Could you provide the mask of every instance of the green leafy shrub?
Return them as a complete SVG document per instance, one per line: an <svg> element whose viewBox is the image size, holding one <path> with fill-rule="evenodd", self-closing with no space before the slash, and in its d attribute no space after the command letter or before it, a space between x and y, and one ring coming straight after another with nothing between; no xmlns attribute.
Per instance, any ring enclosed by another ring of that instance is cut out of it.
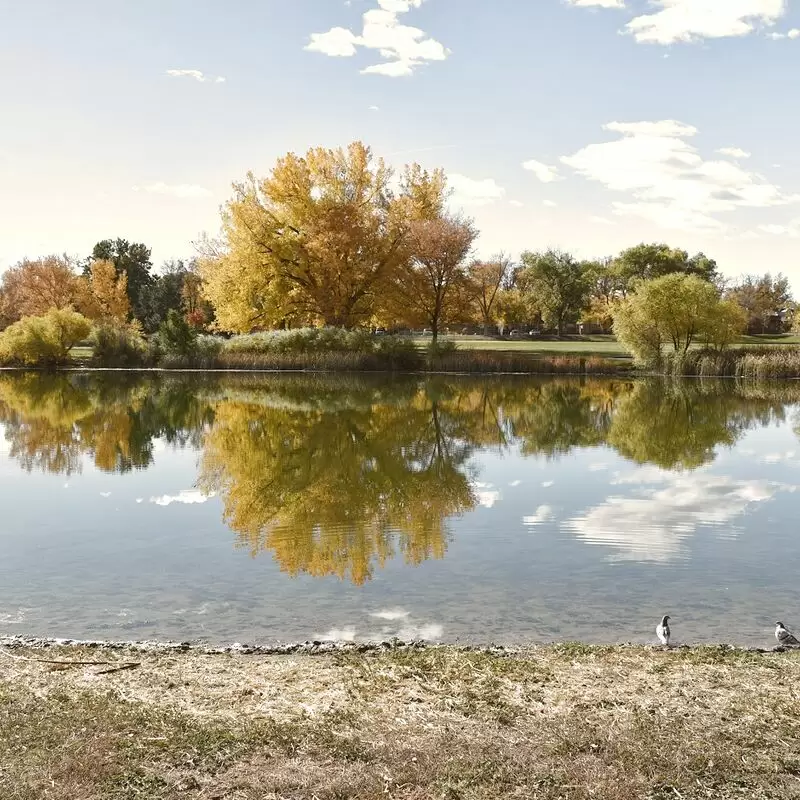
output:
<svg viewBox="0 0 800 800"><path fill-rule="evenodd" d="M102 324L95 329L92 337L93 351L93 360L97 365L107 367L128 367L145 366L152 363L155 359L153 353L144 339L139 333L127 327L108 324Z"/></svg>
<svg viewBox="0 0 800 800"><path fill-rule="evenodd" d="M71 348L89 336L92 328L91 322L84 316L70 309L52 309L43 315L26 317L8 327L0 336L0 362L30 366L54 366L67 362Z"/></svg>
<svg viewBox="0 0 800 800"><path fill-rule="evenodd" d="M160 346L166 358L174 358L191 360L196 354L198 335L196 329L191 326L180 312L172 308L159 328L158 337Z"/></svg>

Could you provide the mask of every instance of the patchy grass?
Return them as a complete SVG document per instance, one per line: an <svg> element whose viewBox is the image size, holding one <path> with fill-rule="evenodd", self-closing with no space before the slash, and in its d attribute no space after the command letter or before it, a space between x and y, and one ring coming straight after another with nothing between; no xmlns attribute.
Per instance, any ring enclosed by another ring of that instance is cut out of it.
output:
<svg viewBox="0 0 800 800"><path fill-rule="evenodd" d="M564 645L511 654L459 651L451 648L403 649L361 654L256 656L114 652L102 658L141 660L140 669L101 675L97 666L50 671L48 665L4 658L0 682L0 795L4 800L159 799L375 798L442 799L510 798L635 800L800 797L800 699L793 689L800 678L800 653L757 654L723 648L665 651L643 648ZM45 658L97 659L100 651L50 647ZM42 651L14 649L14 654L42 658Z"/></svg>

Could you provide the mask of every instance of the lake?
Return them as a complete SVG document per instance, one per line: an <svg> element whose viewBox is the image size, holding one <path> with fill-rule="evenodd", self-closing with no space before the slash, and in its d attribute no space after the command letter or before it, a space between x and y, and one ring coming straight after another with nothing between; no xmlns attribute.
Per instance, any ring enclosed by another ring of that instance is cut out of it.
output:
<svg viewBox="0 0 800 800"><path fill-rule="evenodd" d="M674 640L772 646L775 619L800 628L800 495L800 386L634 380L418 377L80 372L53 375L0 372L0 633L82 638L191 640L216 644L332 639L422 638L445 642L522 644L554 641L651 642L660 615L671 614Z"/></svg>

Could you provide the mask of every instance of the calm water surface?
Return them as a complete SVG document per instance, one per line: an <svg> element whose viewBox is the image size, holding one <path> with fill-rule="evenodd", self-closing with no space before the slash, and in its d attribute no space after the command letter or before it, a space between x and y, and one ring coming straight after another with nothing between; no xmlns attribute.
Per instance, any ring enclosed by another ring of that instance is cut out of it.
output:
<svg viewBox="0 0 800 800"><path fill-rule="evenodd" d="M516 643L564 640L649 642L658 616L670 612L676 640L690 642L722 641L771 645L774 619L800 626L800 441L800 386L738 387L731 383L504 379L390 378L232 375L225 377L99 373L51 376L0 373L0 632L87 638L170 638L213 642L412 637L443 641Z"/></svg>

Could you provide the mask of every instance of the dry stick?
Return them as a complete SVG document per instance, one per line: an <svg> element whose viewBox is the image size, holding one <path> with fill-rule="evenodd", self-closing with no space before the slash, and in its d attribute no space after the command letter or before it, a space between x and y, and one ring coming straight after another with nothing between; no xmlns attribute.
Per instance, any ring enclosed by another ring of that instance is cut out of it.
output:
<svg viewBox="0 0 800 800"><path fill-rule="evenodd" d="M107 661L83 661L57 660L34 658L13 654L0 648L0 654L13 659L30 662L72 666L114 666L119 662ZM141 662L126 662L122 665L110 670L101 671L96 674L104 674L124 669L129 669L140 666Z"/></svg>

